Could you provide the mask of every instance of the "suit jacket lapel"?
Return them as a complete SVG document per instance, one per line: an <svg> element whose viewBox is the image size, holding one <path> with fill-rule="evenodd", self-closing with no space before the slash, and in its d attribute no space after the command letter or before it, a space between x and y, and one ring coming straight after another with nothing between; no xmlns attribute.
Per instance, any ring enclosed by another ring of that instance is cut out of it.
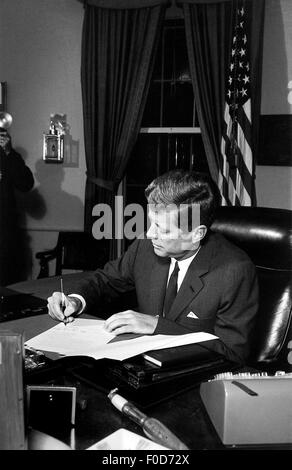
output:
<svg viewBox="0 0 292 470"><path fill-rule="evenodd" d="M202 245L199 252L190 265L185 277L179 290L176 298L169 313L168 318L171 320L175 320L179 316L182 311L192 300L200 291L204 285L201 276L207 272L208 272L212 254L212 244L208 240L206 244Z"/></svg>

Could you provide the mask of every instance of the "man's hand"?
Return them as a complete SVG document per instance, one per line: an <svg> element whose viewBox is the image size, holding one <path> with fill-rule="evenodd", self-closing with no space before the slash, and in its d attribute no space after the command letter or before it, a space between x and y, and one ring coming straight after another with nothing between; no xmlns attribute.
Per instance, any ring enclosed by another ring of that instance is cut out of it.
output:
<svg viewBox="0 0 292 470"><path fill-rule="evenodd" d="M74 297L70 297L66 296L60 292L54 292L51 297L47 298L48 304L48 313L54 320L61 321L65 323L69 323L74 321L74 314L80 310L80 300Z"/></svg>
<svg viewBox="0 0 292 470"><path fill-rule="evenodd" d="M107 331L117 335L128 333L149 334L153 334L157 325L158 318L153 316L139 313L132 310L128 310L114 314L106 320L104 326Z"/></svg>
<svg viewBox="0 0 292 470"><path fill-rule="evenodd" d="M0 145L4 151L6 155L10 155L9 154L11 151L11 139L10 135L6 132L5 133L1 132L0 133Z"/></svg>

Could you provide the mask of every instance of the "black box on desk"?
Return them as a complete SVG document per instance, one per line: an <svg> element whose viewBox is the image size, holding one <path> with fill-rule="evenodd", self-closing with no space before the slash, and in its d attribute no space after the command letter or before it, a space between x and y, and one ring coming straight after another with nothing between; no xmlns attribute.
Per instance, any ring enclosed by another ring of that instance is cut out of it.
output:
<svg viewBox="0 0 292 470"><path fill-rule="evenodd" d="M27 385L26 389L27 401L27 424L34 429L47 432L55 428L64 429L69 428L75 425L76 397L76 389L75 387L48 385Z"/></svg>

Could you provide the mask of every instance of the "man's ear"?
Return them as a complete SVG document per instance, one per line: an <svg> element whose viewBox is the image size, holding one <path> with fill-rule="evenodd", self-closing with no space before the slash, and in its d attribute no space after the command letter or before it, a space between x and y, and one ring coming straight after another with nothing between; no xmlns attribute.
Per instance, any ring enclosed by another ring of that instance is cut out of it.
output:
<svg viewBox="0 0 292 470"><path fill-rule="evenodd" d="M192 233L192 241L193 243L197 243L201 241L205 236L207 232L207 227L204 225L200 225L194 229Z"/></svg>

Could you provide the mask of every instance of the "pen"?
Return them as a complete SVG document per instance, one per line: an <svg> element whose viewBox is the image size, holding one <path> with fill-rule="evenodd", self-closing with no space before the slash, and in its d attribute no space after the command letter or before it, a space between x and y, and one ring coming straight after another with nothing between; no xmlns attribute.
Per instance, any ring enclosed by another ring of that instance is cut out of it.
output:
<svg viewBox="0 0 292 470"><path fill-rule="evenodd" d="M108 397L113 405L120 411L142 427L143 430L147 437L171 450L188 450L188 447L164 425L158 420L144 414L131 403L117 393L117 388L110 391Z"/></svg>
<svg viewBox="0 0 292 470"><path fill-rule="evenodd" d="M65 307L65 297L63 287L63 280L61 276L60 281L61 287L62 301L61 306L64 313ZM64 320L63 320L65 327L66 325L66 318L64 315Z"/></svg>

